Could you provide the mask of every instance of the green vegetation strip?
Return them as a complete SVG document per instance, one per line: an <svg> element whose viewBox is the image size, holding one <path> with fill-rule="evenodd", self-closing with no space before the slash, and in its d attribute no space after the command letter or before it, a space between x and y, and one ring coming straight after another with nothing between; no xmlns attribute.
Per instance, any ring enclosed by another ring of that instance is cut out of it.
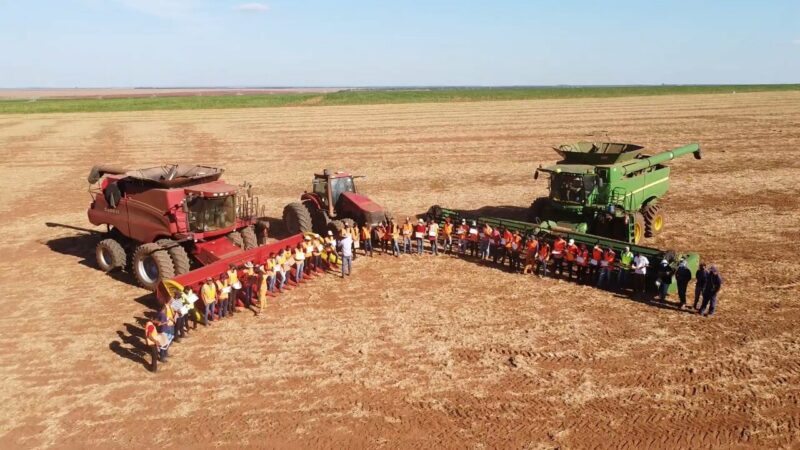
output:
<svg viewBox="0 0 800 450"><path fill-rule="evenodd" d="M592 98L688 94L734 93L780 91L800 91L800 84L782 85L721 85L665 86L586 87L492 88L385 89L346 90L324 94L310 93L240 95L176 96L101 99L101 98L22 100L0 100L0 114L91 112L208 109L305 106L351 105L444 102L465 102L544 99Z"/></svg>

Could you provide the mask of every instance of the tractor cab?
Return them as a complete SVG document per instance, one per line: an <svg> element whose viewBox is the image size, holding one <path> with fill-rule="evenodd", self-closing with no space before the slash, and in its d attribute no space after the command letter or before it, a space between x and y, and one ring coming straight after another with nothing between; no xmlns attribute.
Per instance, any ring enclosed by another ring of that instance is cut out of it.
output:
<svg viewBox="0 0 800 450"><path fill-rule="evenodd" d="M330 216L335 216L335 208L342 194L346 192L356 193L356 190L352 175L342 172L338 172L332 173L326 168L322 174L315 174L313 182L313 192L318 198L323 208L325 208Z"/></svg>
<svg viewBox="0 0 800 450"><path fill-rule="evenodd" d="M593 195L596 193L596 189L601 182L591 168L555 166L551 167L537 169L536 177L538 178L539 172L549 173L549 185L550 192L549 197L555 204L563 204L584 205L591 200Z"/></svg>

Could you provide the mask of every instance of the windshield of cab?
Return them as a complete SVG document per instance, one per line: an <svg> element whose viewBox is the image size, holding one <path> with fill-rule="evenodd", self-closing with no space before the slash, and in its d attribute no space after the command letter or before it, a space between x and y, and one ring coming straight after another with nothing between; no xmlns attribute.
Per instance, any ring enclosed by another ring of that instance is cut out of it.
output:
<svg viewBox="0 0 800 450"><path fill-rule="evenodd" d="M341 178L335 178L331 179L331 198L334 205L336 204L340 195L344 192L355 192L353 180L351 177L343 177Z"/></svg>
<svg viewBox="0 0 800 450"><path fill-rule="evenodd" d="M235 196L220 197L209 198L203 197L192 197L187 200L189 220L189 227L192 232L204 232L217 230L233 226L236 220L235 207Z"/></svg>
<svg viewBox="0 0 800 450"><path fill-rule="evenodd" d="M558 173L551 176L551 190L550 195L552 199L563 202L584 203L587 197L592 191L594 187L594 175L563 173Z"/></svg>

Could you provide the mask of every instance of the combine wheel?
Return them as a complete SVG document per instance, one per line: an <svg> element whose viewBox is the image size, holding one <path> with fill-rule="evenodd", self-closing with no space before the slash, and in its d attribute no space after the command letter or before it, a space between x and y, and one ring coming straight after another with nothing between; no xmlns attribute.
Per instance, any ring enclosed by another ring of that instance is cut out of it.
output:
<svg viewBox="0 0 800 450"><path fill-rule="evenodd" d="M663 214L660 207L657 205L650 205L643 208L642 212L645 222L645 237L654 237L658 235L663 228L664 220Z"/></svg>
<svg viewBox="0 0 800 450"><path fill-rule="evenodd" d="M190 271L190 260L186 251L180 243L170 239L161 239L155 242L160 245L163 249L167 251L172 261L175 275L181 275Z"/></svg>
<svg viewBox="0 0 800 450"><path fill-rule="evenodd" d="M99 242L96 247L96 258L99 268L105 272L124 267L126 263L126 254L124 249L118 241L108 238Z"/></svg>
<svg viewBox="0 0 800 450"><path fill-rule="evenodd" d="M284 223L289 234L295 234L303 232L312 232L312 218L310 212L302 202L295 202L287 205L283 211L283 217Z"/></svg>
<svg viewBox="0 0 800 450"><path fill-rule="evenodd" d="M173 264L170 254L157 243L145 243L136 248L132 258L132 267L134 275L138 283L143 287L150 290L155 290L160 280L171 278L175 276Z"/></svg>
<svg viewBox="0 0 800 450"><path fill-rule="evenodd" d="M258 246L258 242L256 233L253 226L249 226L240 230L240 232L243 242L245 250L249 250Z"/></svg>
<svg viewBox="0 0 800 450"><path fill-rule="evenodd" d="M634 225L633 238L632 242L638 245L644 237L645 229L645 219L642 213L636 212L634 215Z"/></svg>
<svg viewBox="0 0 800 450"><path fill-rule="evenodd" d="M232 242L235 246L242 248L244 248L244 242L241 234L237 231L232 231L226 235L226 238Z"/></svg>

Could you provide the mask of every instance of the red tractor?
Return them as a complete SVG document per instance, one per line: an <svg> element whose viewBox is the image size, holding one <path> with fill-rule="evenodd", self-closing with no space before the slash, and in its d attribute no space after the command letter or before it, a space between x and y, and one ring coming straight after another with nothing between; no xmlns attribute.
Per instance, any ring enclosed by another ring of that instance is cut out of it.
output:
<svg viewBox="0 0 800 450"><path fill-rule="evenodd" d="M335 172L325 169L322 174L315 174L312 185L312 192L304 192L301 196L300 202L289 203L283 210L283 220L290 234L313 231L321 234L329 230L341 230L345 224L375 224L392 219L388 211L365 196L357 193L353 175L342 172Z"/></svg>
<svg viewBox="0 0 800 450"><path fill-rule="evenodd" d="M267 235L268 223L257 218L258 200L250 195L249 185L238 187L219 180L225 169L204 166L188 165L168 165L138 170L130 170L104 166L93 166L88 179L93 200L88 211L89 221L95 225L107 225L106 237L96 245L97 264L104 272L120 268L128 268L142 287L154 290L161 279L168 279L190 271L193 265L205 265L258 246Z"/></svg>

